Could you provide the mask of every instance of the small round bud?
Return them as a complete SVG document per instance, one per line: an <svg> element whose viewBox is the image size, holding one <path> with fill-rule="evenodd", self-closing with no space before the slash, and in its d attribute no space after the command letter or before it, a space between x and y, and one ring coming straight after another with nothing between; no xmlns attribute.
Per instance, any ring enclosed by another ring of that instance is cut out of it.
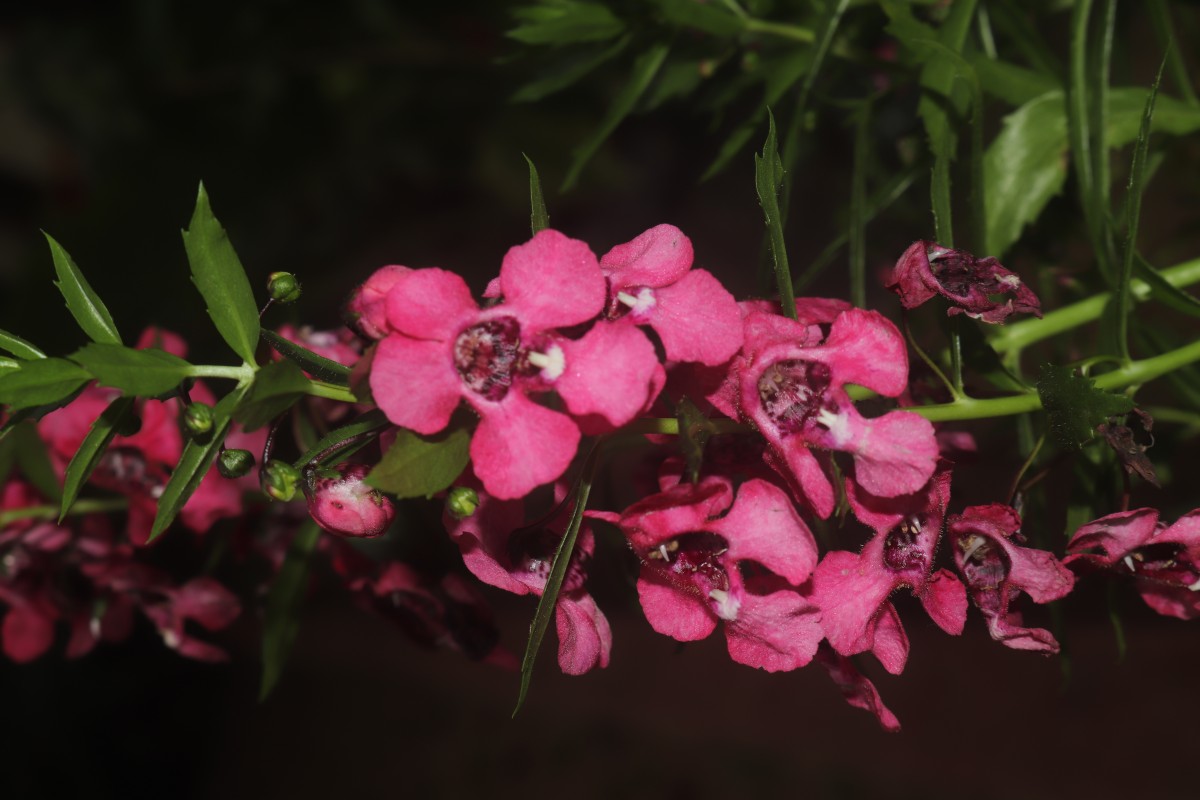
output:
<svg viewBox="0 0 1200 800"><path fill-rule="evenodd" d="M276 500L287 502L294 498L302 477L301 472L288 463L273 459L265 464L261 473L261 486L264 493Z"/></svg>
<svg viewBox="0 0 1200 800"><path fill-rule="evenodd" d="M280 303L287 304L294 302L301 296L301 287L295 276L287 272L273 272L268 277L268 293L272 300Z"/></svg>
<svg viewBox="0 0 1200 800"><path fill-rule="evenodd" d="M480 503L477 492L473 488L462 486L455 486L447 493L446 508L449 514L455 518L461 520L474 515Z"/></svg>
<svg viewBox="0 0 1200 800"><path fill-rule="evenodd" d="M365 465L344 463L323 471L312 486L307 498L308 510L314 521L325 530L338 536L367 538L379 536L385 532L395 517L395 509L392 501L364 481L370 469Z"/></svg>
<svg viewBox="0 0 1200 800"><path fill-rule="evenodd" d="M184 413L184 426L192 437L201 437L208 433L212 430L214 422L214 408L206 403L196 402L188 405Z"/></svg>
<svg viewBox="0 0 1200 800"><path fill-rule="evenodd" d="M220 454L217 460L219 474L224 478L233 479L245 476L254 466L256 462L254 455L250 451L243 449L227 449Z"/></svg>

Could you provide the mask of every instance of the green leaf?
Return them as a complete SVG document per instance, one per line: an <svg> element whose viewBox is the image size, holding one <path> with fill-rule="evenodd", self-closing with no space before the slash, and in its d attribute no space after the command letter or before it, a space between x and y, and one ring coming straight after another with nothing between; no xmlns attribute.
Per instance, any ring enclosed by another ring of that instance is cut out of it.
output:
<svg viewBox="0 0 1200 800"><path fill-rule="evenodd" d="M310 383L298 366L290 361L284 360L269 363L257 371L246 398L238 407L233 418L242 423L245 431L253 431L265 425L296 403L299 398L305 395Z"/></svg>
<svg viewBox="0 0 1200 800"><path fill-rule="evenodd" d="M332 431L318 441L301 456L294 464L296 468L302 470L313 463L319 456L332 450L344 442L350 442L365 435L392 425L381 410L375 409L364 414L354 422L336 429ZM334 452L342 453L339 449Z"/></svg>
<svg viewBox="0 0 1200 800"><path fill-rule="evenodd" d="M267 596L262 651L263 667L259 698L260 702L267 698L279 680L299 630L299 617L307 587L312 558L321 534L320 528L309 519L299 527L289 547L284 561L272 584Z"/></svg>
<svg viewBox="0 0 1200 800"><path fill-rule="evenodd" d="M344 387L349 385L351 368L313 352L271 331L263 329L261 335L279 354L298 365L315 379Z"/></svg>
<svg viewBox="0 0 1200 800"><path fill-rule="evenodd" d="M260 332L258 311L247 275L225 231L213 214L205 188L201 182L194 212L188 229L182 232L193 281L206 302L208 312L219 332L230 347L247 363L255 363L254 355Z"/></svg>
<svg viewBox="0 0 1200 800"><path fill-rule="evenodd" d="M508 32L507 36L525 44L536 45L559 45L608 40L621 34L625 27L625 23L602 4L575 0L541 0L540 4L516 8L513 13L522 23Z"/></svg>
<svg viewBox="0 0 1200 800"><path fill-rule="evenodd" d="M626 35L611 45L599 50L581 53L572 53L572 61L554 65L547 75L524 85L511 98L513 102L535 102L564 89L572 85L600 66L613 58L626 48L632 40L632 35Z"/></svg>
<svg viewBox="0 0 1200 800"><path fill-rule="evenodd" d="M746 18L735 14L728 7L715 3L700 3L695 0L651 0L665 21L684 27L692 28L719 37L735 37L746 30Z"/></svg>
<svg viewBox="0 0 1200 800"><path fill-rule="evenodd" d="M1192 77L1183 54L1174 35L1174 29L1166 0L1148 0L1145 4L1162 49L1166 54L1172 77L1178 91L1188 105L1195 106L1200 102L1196 96L1192 84Z"/></svg>
<svg viewBox="0 0 1200 800"><path fill-rule="evenodd" d="M91 343L72 354L71 358L87 370L100 384L119 389L125 394L146 397L153 397L172 391L190 374L191 365L185 360L159 349L140 350L115 344Z"/></svg>
<svg viewBox="0 0 1200 800"><path fill-rule="evenodd" d="M0 375L5 373L20 370L22 362L16 359L0 356Z"/></svg>
<svg viewBox="0 0 1200 800"><path fill-rule="evenodd" d="M549 228L549 216L547 211L537 170L533 162L528 156L523 154L528 165L530 190L531 210L531 230L534 235L543 230Z"/></svg>
<svg viewBox="0 0 1200 800"><path fill-rule="evenodd" d="M980 53L970 59L984 91L1008 102L1014 106L1021 106L1049 92L1062 89L1061 82L1050 75L1025 68L1004 61L991 59Z"/></svg>
<svg viewBox="0 0 1200 800"><path fill-rule="evenodd" d="M0 351L5 351L20 359L27 360L45 359L46 355L41 350L23 339L0 329Z"/></svg>
<svg viewBox="0 0 1200 800"><path fill-rule="evenodd" d="M64 518L77 498L79 491L95 469L118 430L133 409L135 398L122 396L114 399L101 415L94 421L79 448L73 456L66 470L60 507L59 522Z"/></svg>
<svg viewBox="0 0 1200 800"><path fill-rule="evenodd" d="M583 168L600 146L632 110L653 80L669 53L669 45L665 43L656 43L635 60L629 80L617 95L604 117L589 137L572 151L573 159L563 184L564 191L573 186Z"/></svg>
<svg viewBox="0 0 1200 800"><path fill-rule="evenodd" d="M17 425L12 432L13 448L16 465L26 479L45 497L56 500L63 494L50 459L47 446L39 434L36 425L30 422Z"/></svg>
<svg viewBox="0 0 1200 800"><path fill-rule="evenodd" d="M156 514L148 541L154 541L169 527L209 470L215 456L229 431L233 414L247 391L240 386L219 401L214 410L214 424L210 437L202 443L190 438L186 441L181 458L158 501Z"/></svg>
<svg viewBox="0 0 1200 800"><path fill-rule="evenodd" d="M1200 300L1169 282L1141 255L1137 253L1134 264L1134 270L1137 276L1146 283L1153 298L1165 305L1175 310L1193 317L1200 318Z"/></svg>
<svg viewBox="0 0 1200 800"><path fill-rule="evenodd" d="M709 438L716 433L716 425L699 410L693 402L685 396L681 398L677 405L675 414L679 431L678 443L686 462L687 478L692 483L698 483L703 459L703 452Z"/></svg>
<svg viewBox="0 0 1200 800"><path fill-rule="evenodd" d="M395 441L366 479L369 485L402 498L428 497L449 487L459 476L469 460L470 432L462 427L454 427L436 437L425 437L401 428Z"/></svg>
<svg viewBox="0 0 1200 800"><path fill-rule="evenodd" d="M599 447L594 446L588 456L583 467L582 475L574 495L573 506L570 520L558 547L531 625L529 637L521 666L521 679L518 699L513 712L513 718L520 710L527 695L537 654L549 623L555 612L557 601L566 572L571 560L589 495Z"/></svg>
<svg viewBox="0 0 1200 800"><path fill-rule="evenodd" d="M107 308L88 283L69 255L53 237L42 231L49 245L58 279L55 283L63 295L70 312L86 335L94 341L120 345L121 339L114 322Z"/></svg>
<svg viewBox="0 0 1200 800"><path fill-rule="evenodd" d="M0 403L14 410L55 403L76 391L91 379L91 375L76 364L61 358L44 358L39 360L21 362L19 370L7 372L0 374Z"/></svg>
<svg viewBox="0 0 1200 800"><path fill-rule="evenodd" d="M763 212L775 268L776 281L784 313L792 319L797 319L797 313L782 228L782 223L778 201L778 193L783 181L783 166L777 148L777 138L774 117L768 110L768 135L761 155L755 153L755 177L756 189Z"/></svg>
<svg viewBox="0 0 1200 800"><path fill-rule="evenodd" d="M1095 427L1110 417L1128 413L1135 406L1130 398L1096 388L1090 378L1078 375L1070 368L1046 364L1040 369L1037 384L1038 393L1049 420L1050 434L1061 447L1075 451L1093 437Z"/></svg>

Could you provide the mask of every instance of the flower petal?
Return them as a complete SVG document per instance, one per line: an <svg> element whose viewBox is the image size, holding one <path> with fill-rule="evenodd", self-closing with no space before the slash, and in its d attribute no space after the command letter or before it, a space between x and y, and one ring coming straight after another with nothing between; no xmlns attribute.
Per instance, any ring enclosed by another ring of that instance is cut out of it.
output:
<svg viewBox="0 0 1200 800"><path fill-rule="evenodd" d="M743 345L743 331L741 313L734 298L717 279L705 270L692 270L680 280L655 292L656 305L645 314L645 322L652 326L661 339L668 361L697 362L708 365L719 365L729 360Z"/></svg>
<svg viewBox="0 0 1200 800"><path fill-rule="evenodd" d="M528 323L532 330L566 327L588 321L602 312L605 299L605 280L595 256L585 242L570 238L555 230L547 229L539 232L527 243L511 248L503 259L500 275L500 286L505 305L518 312L523 322Z"/></svg>
<svg viewBox="0 0 1200 800"><path fill-rule="evenodd" d="M889 602L884 607L883 613L877 618L873 635L872 652L888 672L899 675L904 669L909 650L909 642L895 607Z"/></svg>
<svg viewBox="0 0 1200 800"><path fill-rule="evenodd" d="M1069 562L1080 558L1106 565L1115 563L1134 550L1146 544L1155 533L1159 515L1157 510L1150 508L1141 508L1107 515L1079 528L1072 537L1066 549L1073 555L1068 556ZM1099 553L1088 553L1091 549Z"/></svg>
<svg viewBox="0 0 1200 800"><path fill-rule="evenodd" d="M785 590L765 595L744 594L736 619L726 622L727 647L733 661L771 672L792 670L808 664L812 659L822 638L819 608L795 591Z"/></svg>
<svg viewBox="0 0 1200 800"><path fill-rule="evenodd" d="M852 655L872 649L874 622L894 587L893 578L881 569L873 569L859 555L846 551L831 551L825 555L815 572L813 582L813 598L822 610L822 626L829 642L837 652L843 655Z"/></svg>
<svg viewBox="0 0 1200 800"><path fill-rule="evenodd" d="M818 556L815 540L783 490L761 479L751 479L740 485L733 506L727 515L708 524L707 529L723 536L729 544L729 558L735 561L751 560L784 577L793 585L799 585L807 579L817 564Z"/></svg>
<svg viewBox="0 0 1200 800"><path fill-rule="evenodd" d="M613 248L600 259L600 267L611 282L614 292L631 287L662 287L676 282L687 273L693 262L693 248L689 238L676 227L669 224L661 224L644 232L632 240Z"/></svg>
<svg viewBox="0 0 1200 800"><path fill-rule="evenodd" d="M563 672L572 675L582 675L597 666L604 667L608 665L612 641L611 630L606 618L590 595L584 594L575 599L563 597L558 602L556 612L556 628L559 639L558 662Z"/></svg>
<svg viewBox="0 0 1200 800"><path fill-rule="evenodd" d="M659 366L654 346L642 332L630 324L599 321L578 341L557 340L564 353L565 369L552 384L566 403L571 415L582 416L598 414L615 427L626 424L644 409Z"/></svg>
<svg viewBox="0 0 1200 800"><path fill-rule="evenodd" d="M393 333L379 343L370 374L370 387L375 401L391 422L421 434L433 434L446 427L463 394L462 383L455 371L447 343L419 340Z"/></svg>
<svg viewBox="0 0 1200 800"><path fill-rule="evenodd" d="M427 268L410 271L399 276L386 295L387 323L397 332L417 339L430 340L447 340L455 336L479 310L465 281L455 273L436 268Z"/></svg>
<svg viewBox="0 0 1200 800"><path fill-rule="evenodd" d="M834 652L825 644L817 652L816 659L825 669L849 705L871 712L886 731L894 733L900 731L900 723L893 713L885 706L874 684L857 670L849 659Z"/></svg>
<svg viewBox="0 0 1200 800"><path fill-rule="evenodd" d="M849 383L860 385L889 397L898 396L907 387L908 369L907 351L904 339L895 325L877 312L854 308L840 314L833 323L830 333L822 346L812 349L812 353L830 366L835 381L838 385Z"/></svg>
<svg viewBox="0 0 1200 800"><path fill-rule="evenodd" d="M536 487L554 480L563 474L576 453L580 438L579 428L565 415L536 404L517 391L510 391L503 402L491 405L484 414L471 442L470 454L476 473L489 493L500 499L512 499L524 496Z"/></svg>
<svg viewBox="0 0 1200 800"><path fill-rule="evenodd" d="M940 569L933 576L920 596L923 607L936 624L943 630L952 635L960 635L964 629L967 613L967 599L965 587L952 573L945 569Z"/></svg>
<svg viewBox="0 0 1200 800"><path fill-rule="evenodd" d="M669 636L679 641L696 641L708 637L716 627L717 621L704 600L693 595L652 579L640 578L637 582L637 589L643 612L651 626L656 632Z"/></svg>

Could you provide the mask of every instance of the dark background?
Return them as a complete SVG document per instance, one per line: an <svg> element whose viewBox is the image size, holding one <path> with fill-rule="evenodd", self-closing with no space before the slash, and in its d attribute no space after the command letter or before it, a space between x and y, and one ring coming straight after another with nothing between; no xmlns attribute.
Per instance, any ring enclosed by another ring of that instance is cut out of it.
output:
<svg viewBox="0 0 1200 800"><path fill-rule="evenodd" d="M976 614L959 641L935 631L914 603L900 602L913 645L908 669L899 679L869 670L906 730L886 736L868 715L846 707L819 668L772 676L730 663L720 636L686 648L650 632L612 563L600 601L614 623L615 643L611 668L574 680L556 673L549 639L527 708L511 722L517 675L417 648L386 622L357 611L329 574L310 599L296 652L274 697L257 704L260 623L253 580L237 584L248 612L221 640L234 663L215 667L180 660L143 625L132 641L68 663L58 649L30 666L0 665L0 792L6 797L451 797L528 795L670 797L1175 797L1193 793L1200 643L1195 627L1149 614L1127 586L1116 593L1129 637L1129 654L1118 664L1103 586L1087 585L1064 604L1070 679L1059 661L1008 650L988 639ZM506 101L527 74L502 34L510 22L502 4L215 2L44 3L0 14L0 325L58 354L83 343L51 282L52 266L38 229L49 231L71 252L128 336L152 322L184 332L201 359L226 360L189 280L180 237L202 178L257 288L272 270L293 270L305 284L305 298L268 320L337 325L340 299L379 265L441 266L463 272L480 291L507 248L528 237L527 152L542 170L553 225L603 251L662 221L676 223L693 238L698 258L742 296L755 288L762 232L748 153L711 183L696 182L717 147L704 119L682 108L631 121L602 149L573 193L558 194L571 149L598 120L620 75L614 72L532 107ZM849 187L849 134L837 124L818 126L795 198L788 244L795 262L811 259L838 228ZM913 240L930 234L925 190L920 187L870 231L869 265L882 270ZM1173 253L1194 255L1196 242L1167 227L1183 213L1167 199L1191 189L1186 172L1148 195L1144 231L1170 232ZM533 602L491 591L508 648L520 652ZM1006 484L1017 465L1008 451L982 462L962 501L989 501L993 478ZM437 527L415 525L400 531L410 549L444 552ZM160 555L169 566L193 563L205 550L189 542L169 544ZM985 447L1008 429L975 425ZM834 271L817 293L846 293ZM873 286L872 300L889 314L896 306ZM1050 625L1049 615L1035 608L1031 621ZM1194 497L1171 501L1186 511Z"/></svg>

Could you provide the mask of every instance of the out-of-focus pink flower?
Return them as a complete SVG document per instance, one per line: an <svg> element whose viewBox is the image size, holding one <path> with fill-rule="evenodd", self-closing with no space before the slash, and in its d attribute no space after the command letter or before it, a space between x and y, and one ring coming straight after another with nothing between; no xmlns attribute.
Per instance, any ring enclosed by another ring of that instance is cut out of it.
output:
<svg viewBox="0 0 1200 800"><path fill-rule="evenodd" d="M728 650L734 661L770 671L792 670L810 662L822 637L818 609L799 587L809 579L818 557L814 540L783 490L756 478L743 483L735 496L729 480L713 476L695 484L681 484L636 503L621 514L590 512L619 526L643 564L637 586L644 613L654 630L681 641L694 641L708 637L720 621L724 621Z"/></svg>
<svg viewBox="0 0 1200 800"><path fill-rule="evenodd" d="M389 499L365 482L370 468L362 464L343 463L330 468L332 475L318 476L311 487L305 487L309 513L321 528L338 536L369 538L379 536L387 530L395 516L395 507Z"/></svg>
<svg viewBox="0 0 1200 800"><path fill-rule="evenodd" d="M850 659L837 653L827 643L822 642L815 657L816 661L823 666L849 705L865 710L873 714L884 729L889 732L898 732L900 728L899 720L886 706L873 683L856 669Z"/></svg>
<svg viewBox="0 0 1200 800"><path fill-rule="evenodd" d="M280 336L321 356L345 366L354 366L361 356L361 344L348 329L332 331L315 330L310 326L294 326L286 323L277 330Z"/></svg>
<svg viewBox="0 0 1200 800"><path fill-rule="evenodd" d="M962 514L949 517L948 529L956 564L966 583L970 595L985 618L992 638L1013 649L1030 650L1051 654L1059 652L1059 644L1049 632L1043 629L1023 627L1019 614L1010 610L1011 603L1024 591L1035 603L1045 603L1065 597L1074 586L1074 575L1049 552L1017 545L1013 540L1018 539L1021 520L1016 510L1001 504L966 507Z"/></svg>
<svg viewBox="0 0 1200 800"><path fill-rule="evenodd" d="M349 324L367 339L378 340L393 332L387 320L387 295L402 276L411 271L407 266L389 265L376 270L353 294L346 308L346 314Z"/></svg>
<svg viewBox="0 0 1200 800"><path fill-rule="evenodd" d="M906 250L897 263L886 286L897 294L906 309L916 308L939 293L951 302L947 315L964 314L988 323L1004 323L1012 313L1031 313L1041 318L1040 301L1018 276L1006 269L993 257L978 259L966 251L949 249L929 241L918 241ZM998 295L1009 295L1002 300L995 299Z"/></svg>

